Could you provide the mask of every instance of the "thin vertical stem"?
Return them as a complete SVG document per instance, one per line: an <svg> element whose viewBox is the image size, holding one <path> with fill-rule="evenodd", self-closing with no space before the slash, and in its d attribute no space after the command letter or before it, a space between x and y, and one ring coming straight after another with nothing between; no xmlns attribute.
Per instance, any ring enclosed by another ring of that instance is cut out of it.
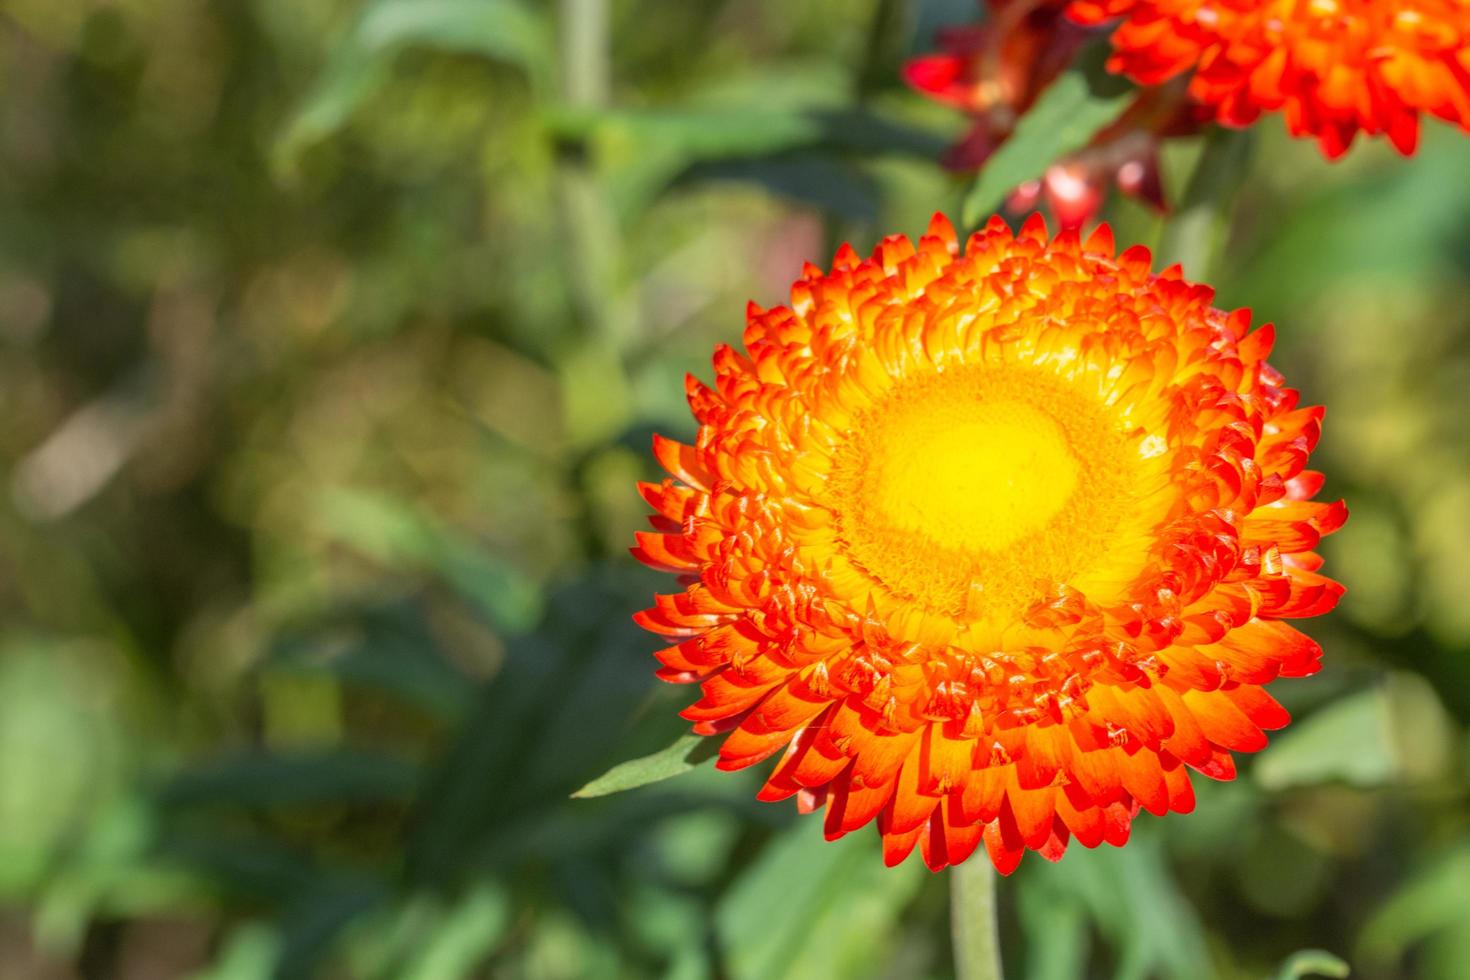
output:
<svg viewBox="0 0 1470 980"><path fill-rule="evenodd" d="M608 337L610 301L613 282L612 257L617 254L616 229L584 145L574 153L561 152L557 169L557 190L569 252L568 272L571 278L572 295L585 330ZM610 85L609 17L607 0L561 0L558 6L562 99L569 106L586 111L607 105Z"/></svg>
<svg viewBox="0 0 1470 980"><path fill-rule="evenodd" d="M1206 281L1223 246L1234 198L1246 179L1251 155L1253 133L1217 126L1205 139L1205 143L1178 210L1168 218L1160 236L1157 252L1160 265L1183 264L1185 275L1195 281Z"/></svg>
<svg viewBox="0 0 1470 980"><path fill-rule="evenodd" d="M864 103L877 91L897 78L896 63L906 46L909 33L910 0L877 0L869 23L864 54L854 79L854 94L858 103Z"/></svg>
<svg viewBox="0 0 1470 980"><path fill-rule="evenodd" d="M563 266L578 328L556 354L562 377L563 409L567 437L574 445L590 445L611 437L627 425L632 410L624 358L633 329L621 267L621 231L595 164L594 147L585 142L558 147L555 188L565 247ZM591 116L612 102L609 0L559 0L560 88L564 105Z"/></svg>
<svg viewBox="0 0 1470 980"><path fill-rule="evenodd" d="M609 12L606 0L560 0L558 12L560 40L562 96L568 104L582 107L599 106L606 103L610 83Z"/></svg>
<svg viewBox="0 0 1470 980"><path fill-rule="evenodd" d="M949 870L951 894L951 927L957 980L1003 980L997 923L996 883L998 876L983 852Z"/></svg>

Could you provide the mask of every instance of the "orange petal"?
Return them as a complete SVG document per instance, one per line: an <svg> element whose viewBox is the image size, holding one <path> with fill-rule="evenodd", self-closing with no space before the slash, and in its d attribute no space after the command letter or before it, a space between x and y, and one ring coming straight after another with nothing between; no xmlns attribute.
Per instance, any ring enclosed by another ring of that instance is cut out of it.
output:
<svg viewBox="0 0 1470 980"><path fill-rule="evenodd" d="M713 477L700 461L697 451L692 447L667 438L659 434L653 434L653 451L655 456L666 471L690 487L707 492L714 483Z"/></svg>
<svg viewBox="0 0 1470 980"><path fill-rule="evenodd" d="M1131 755L1122 749L1116 753L1124 787L1130 795L1152 814L1161 816L1168 812L1169 806L1168 790L1158 756L1153 750L1141 748Z"/></svg>
<svg viewBox="0 0 1470 980"><path fill-rule="evenodd" d="M1017 868L1026 849L1015 826L1013 818L1009 816L1009 811L1002 809L1003 816L984 826L983 839L992 863L1001 875L1008 876Z"/></svg>
<svg viewBox="0 0 1470 980"><path fill-rule="evenodd" d="M1235 751L1258 751L1267 744L1266 736L1224 692L1185 692L1181 697L1190 712L1198 722L1206 737L1216 746Z"/></svg>

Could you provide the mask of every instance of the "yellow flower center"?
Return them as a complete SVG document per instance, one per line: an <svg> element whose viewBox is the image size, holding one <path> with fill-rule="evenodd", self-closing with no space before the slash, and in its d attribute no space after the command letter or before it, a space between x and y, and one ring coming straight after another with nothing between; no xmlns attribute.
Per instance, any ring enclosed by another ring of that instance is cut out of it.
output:
<svg viewBox="0 0 1470 980"><path fill-rule="evenodd" d="M1134 500L1136 446L1101 401L1054 374L1027 368L964 368L904 382L863 415L836 457L831 485L846 555L893 594L958 619L1012 622L1053 583L1067 582L1097 561Z"/></svg>
<svg viewBox="0 0 1470 980"><path fill-rule="evenodd" d="M968 551L997 551L1045 525L1066 502L1077 483L1079 463L1058 423L1042 409L1017 401L947 403L925 398L924 404L904 404L896 416L877 426L869 489L873 514L887 526L907 532L932 533L947 545Z"/></svg>

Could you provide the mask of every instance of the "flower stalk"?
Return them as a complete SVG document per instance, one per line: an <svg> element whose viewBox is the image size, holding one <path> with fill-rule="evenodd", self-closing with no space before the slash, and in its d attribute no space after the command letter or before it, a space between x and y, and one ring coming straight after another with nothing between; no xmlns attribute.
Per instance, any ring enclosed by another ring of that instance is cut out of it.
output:
<svg viewBox="0 0 1470 980"><path fill-rule="evenodd" d="M997 925L996 883L999 876L983 854L951 868L949 873L951 897L951 929L957 980L1002 980L1003 976Z"/></svg>

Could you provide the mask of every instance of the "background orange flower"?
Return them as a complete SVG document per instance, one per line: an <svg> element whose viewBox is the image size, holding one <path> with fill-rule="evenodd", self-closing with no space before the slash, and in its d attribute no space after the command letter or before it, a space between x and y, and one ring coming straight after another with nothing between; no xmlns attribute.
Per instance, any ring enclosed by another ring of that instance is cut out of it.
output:
<svg viewBox="0 0 1470 980"><path fill-rule="evenodd" d="M641 487L657 515L634 551L646 563L680 575L684 586L636 618L674 644L659 653L664 680L701 683L703 696L683 713L702 735L726 734L718 765L736 770L783 753L759 797L825 809L826 836L835 839L876 819L890 865L919 847L933 870L964 860L983 839L997 868L1010 873L1028 848L1056 860L1073 836L1086 846L1125 843L1136 810L1188 812L1195 804L1187 769L1230 780L1233 751L1256 751L1288 717L1263 685L1317 670L1319 646L1284 622L1330 610L1343 589L1318 573L1317 542L1344 522L1343 504L1314 502L1322 476L1305 468L1322 421L1265 361L1275 335L1269 326L1248 333L1249 313L1214 310L1212 289L1184 281L1177 266L1154 276L1145 248L1116 254L1106 226L1083 242L1071 231L1051 241L1037 216L1016 236L997 218L961 252L949 223L938 216L917 246L895 235L864 261L844 246L828 274L809 264L787 307L750 310L743 352L719 348L714 386L688 380L689 401L701 428L694 446L655 437L655 452L673 479Z"/></svg>
<svg viewBox="0 0 1470 980"><path fill-rule="evenodd" d="M1292 135L1315 137L1327 158L1344 154L1358 132L1386 136L1401 153L1412 154L1418 142L1420 113L1429 113L1470 131L1470 6L1461 0L1224 0L1077 0L1069 12L1083 24L1125 18L1111 37L1116 51L1109 67L1149 86L1190 72L1189 95L1214 108L1221 123L1245 127L1266 111L1281 111Z"/></svg>

